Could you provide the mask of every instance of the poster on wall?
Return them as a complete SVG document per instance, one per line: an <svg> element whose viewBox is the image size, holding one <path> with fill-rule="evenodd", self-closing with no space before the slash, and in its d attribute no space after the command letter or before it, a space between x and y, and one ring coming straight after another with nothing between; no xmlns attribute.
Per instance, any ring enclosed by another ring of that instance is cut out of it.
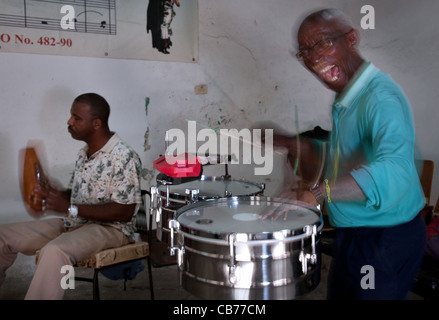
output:
<svg viewBox="0 0 439 320"><path fill-rule="evenodd" d="M123 59L152 60L190 62L198 62L198 0L40 0L0 0L0 52L9 52L54 55L96 57Z"/></svg>

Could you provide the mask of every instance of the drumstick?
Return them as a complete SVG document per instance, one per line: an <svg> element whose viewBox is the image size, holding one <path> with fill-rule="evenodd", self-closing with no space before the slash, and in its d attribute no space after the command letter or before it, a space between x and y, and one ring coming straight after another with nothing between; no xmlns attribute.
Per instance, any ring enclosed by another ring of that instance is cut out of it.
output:
<svg viewBox="0 0 439 320"><path fill-rule="evenodd" d="M293 175L291 183L291 187L295 186L294 185L296 175L299 164L300 154L300 139L299 128L298 113L298 109L296 104L295 106L295 121L296 131L297 149L297 153L296 157L293 171Z"/></svg>

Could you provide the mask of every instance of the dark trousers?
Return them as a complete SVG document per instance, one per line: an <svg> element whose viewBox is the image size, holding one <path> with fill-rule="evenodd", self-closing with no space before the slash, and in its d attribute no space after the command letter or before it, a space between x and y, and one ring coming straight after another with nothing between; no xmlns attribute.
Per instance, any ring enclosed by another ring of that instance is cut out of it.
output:
<svg viewBox="0 0 439 320"><path fill-rule="evenodd" d="M328 277L328 299L398 300L406 299L408 293L411 289L420 266L424 255L426 237L424 221L419 215L410 222L396 226L377 228L373 227L347 228L336 228L336 249Z"/></svg>

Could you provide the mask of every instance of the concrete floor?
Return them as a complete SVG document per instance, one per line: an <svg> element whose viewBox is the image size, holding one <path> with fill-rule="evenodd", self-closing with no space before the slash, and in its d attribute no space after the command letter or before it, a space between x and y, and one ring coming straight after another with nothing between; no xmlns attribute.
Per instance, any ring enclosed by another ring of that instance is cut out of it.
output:
<svg viewBox="0 0 439 320"><path fill-rule="evenodd" d="M190 315L185 319L193 319L202 318L209 319L236 318L247 313L247 316L255 316L259 319L271 319L284 317L288 314L321 316L326 319L329 314L339 314L341 310L346 310L346 302L324 301L326 297L326 284L329 265L332 259L328 256L322 254L321 281L317 288L311 292L293 301L225 301L201 300L183 289L179 284L178 277L177 264L152 268L154 286L155 300L151 302L149 287L147 267L137 275L135 279L127 282L124 292L124 280L109 280L104 275L99 275L101 298L100 304L92 301L92 284L85 282L75 282L75 289L66 290L63 302L69 305L62 309L69 314L83 313L89 316L97 315L102 318L115 316L114 312L119 312L124 308L131 316L148 317L157 315L161 319L174 319L179 316ZM5 311L14 308L14 315L20 314L33 316L37 313L48 317L50 309L54 313L50 306L44 303L31 303L18 301L24 298L35 267L33 257L20 256L14 266L10 268L9 276L0 290L0 305ZM378 314L382 314L385 307L392 313L405 314L415 311L417 315L421 313L430 317L436 309L435 304L391 303L387 305L380 303L378 308L374 308L372 304L359 304L356 310L360 310L363 317L374 317ZM75 269L77 275L86 276L92 276L92 270ZM185 315L184 310L198 310L198 314L190 313ZM419 297L411 296L409 300L419 300ZM226 314L225 311L238 312L234 314ZM232 306L234 309L225 309ZM205 314L200 315L203 309ZM350 317L353 311L349 311Z"/></svg>
<svg viewBox="0 0 439 320"><path fill-rule="evenodd" d="M99 276L101 300L150 300L150 294L147 267L145 262L145 269L137 275L134 280L128 280L126 284L126 291L124 291L124 280L111 280L100 274ZM2 287L0 287L0 300L23 300L35 269L34 257L19 255L14 265L8 270L6 279ZM155 300L200 300L198 298L183 289L179 284L177 264L158 267L153 267L152 270ZM323 254L322 258L321 279L319 286L313 291L300 298L308 300L323 300L326 296L326 278L330 260L331 259ZM66 300L92 300L92 284L87 282L75 281L75 289L67 289L64 298ZM75 268L75 276L92 277L93 273L92 270Z"/></svg>
<svg viewBox="0 0 439 320"><path fill-rule="evenodd" d="M178 276L178 268L176 264L166 264L173 261L169 256L166 244L160 242L154 238L152 244L154 248L152 255L153 266L152 271L155 300L174 300L179 301L202 300L188 292L180 286ZM124 280L111 280L99 273L100 291L101 300L151 300L147 264L144 260L144 270L136 275L136 279L126 281L126 290L124 290ZM32 256L26 256L19 254L17 259L13 266L8 269L6 279L4 283L0 288L0 300L23 300L35 270L35 258ZM331 257L322 253L321 280L316 289L296 299L297 300L325 300L327 291L327 279L329 268L331 261ZM75 289L68 289L65 293L64 300L92 300L92 284L88 282L75 281ZM92 278L93 274L93 270L87 269L75 268L75 276ZM423 298L410 292L408 300L419 300Z"/></svg>

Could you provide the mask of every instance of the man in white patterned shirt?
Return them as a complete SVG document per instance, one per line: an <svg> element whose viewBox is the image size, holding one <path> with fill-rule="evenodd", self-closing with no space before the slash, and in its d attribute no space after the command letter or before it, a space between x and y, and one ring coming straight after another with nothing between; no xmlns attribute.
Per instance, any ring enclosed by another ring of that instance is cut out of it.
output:
<svg viewBox="0 0 439 320"><path fill-rule="evenodd" d="M18 253L31 255L40 250L38 264L25 299L63 299L64 291L60 284L63 274L60 269L65 265L72 265L96 252L107 248L116 247L134 241L134 225L133 220L141 200L140 180L141 162L136 152L119 138L117 134L109 130L108 123L110 107L104 98L94 93L88 93L76 97L71 108L71 116L68 122L68 130L74 139L83 141L87 144L80 150L71 183L71 189L59 190L51 186L49 191L40 190L40 196L46 199L45 204L47 213L63 217L10 224L0 226L0 286L4 281L6 269L12 265Z"/></svg>

